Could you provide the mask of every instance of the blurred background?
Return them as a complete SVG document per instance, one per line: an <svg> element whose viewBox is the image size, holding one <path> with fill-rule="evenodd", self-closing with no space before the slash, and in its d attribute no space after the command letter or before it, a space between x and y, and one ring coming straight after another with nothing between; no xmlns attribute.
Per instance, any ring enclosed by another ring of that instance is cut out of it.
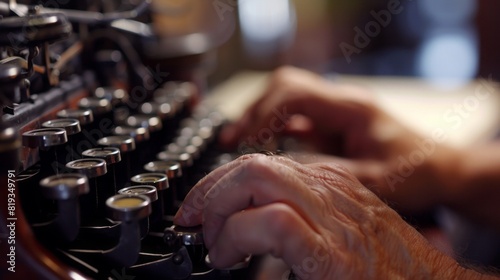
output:
<svg viewBox="0 0 500 280"><path fill-rule="evenodd" d="M235 71L242 69L253 69L268 70L284 64L290 64L321 72L332 72L367 75L412 76L424 78L441 85L448 86L460 85L479 76L486 78L491 75L498 79L499 44L494 31L500 24L496 14L500 4L493 0L380 0L372 1L354 0L350 1L328 0L242 0L213 0L214 8L218 8L223 18L232 12L237 13L237 30L228 42L218 49L218 67L212 78L213 83L222 80Z"/></svg>

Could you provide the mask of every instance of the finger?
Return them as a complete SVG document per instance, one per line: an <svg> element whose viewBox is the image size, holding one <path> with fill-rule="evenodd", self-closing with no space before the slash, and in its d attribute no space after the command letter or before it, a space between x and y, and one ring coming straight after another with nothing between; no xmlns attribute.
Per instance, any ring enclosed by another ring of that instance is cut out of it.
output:
<svg viewBox="0 0 500 280"><path fill-rule="evenodd" d="M276 161L282 164L295 167L296 169L299 164L285 157L276 156L270 157L258 153L252 154L244 155L235 160L224 165L216 169L199 181L191 190L187 195L174 218L174 223L183 226L194 226L202 224L202 211L205 207L207 202L205 197L208 191L224 176L228 174L233 170L244 163L245 161L253 159L257 157L264 157L271 161Z"/></svg>
<svg viewBox="0 0 500 280"><path fill-rule="evenodd" d="M205 196L206 194L211 187L225 175L245 161L256 156L262 156L264 155L252 154L250 155L244 155L235 160L228 163L220 167L219 167L203 178L194 186L186 196L182 204L174 218L174 223L183 226L194 226L202 224L202 218L201 214L206 205Z"/></svg>
<svg viewBox="0 0 500 280"><path fill-rule="evenodd" d="M233 214L251 207L257 207L271 203L280 202L285 202L295 209L305 217L312 219L310 223L313 228L319 217L317 206L321 207L318 200L304 183L295 173L296 169L290 167L272 160L271 157L255 157L236 168L218 181L207 193L205 197L206 201L206 206L203 211L204 236L208 246L213 244L226 219Z"/></svg>
<svg viewBox="0 0 500 280"><path fill-rule="evenodd" d="M214 245L209 250L210 259L213 265L218 268L226 268L235 265L249 255L257 255L270 254L277 258L281 258L291 267L303 266L304 260L311 260L316 261L318 266L327 264L330 257L326 252L333 248L326 248L328 243L323 240L320 234L310 227L300 214L287 204L275 203L237 213L228 218ZM320 278L309 275L315 280Z"/></svg>

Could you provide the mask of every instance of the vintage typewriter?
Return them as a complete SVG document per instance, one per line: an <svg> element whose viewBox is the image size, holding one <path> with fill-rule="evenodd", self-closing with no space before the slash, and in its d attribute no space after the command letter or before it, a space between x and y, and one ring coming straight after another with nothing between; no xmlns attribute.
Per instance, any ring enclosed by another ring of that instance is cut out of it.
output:
<svg viewBox="0 0 500 280"><path fill-rule="evenodd" d="M218 131L224 122L224 117L204 103L206 73L211 64L209 51L229 38L234 28L234 20L227 13L223 21L217 18L217 11L197 7L202 1L171 1L172 5L156 6L150 1L26 1L19 3L12 1L0 2L0 103L3 111L0 124L1 204L0 219L0 279L253 279L254 260L250 258L233 267L223 270L212 269L204 246L201 228L181 228L172 224L172 216L193 184L211 170L233 159L235 155L219 151L215 141ZM206 29L195 33L183 24L171 19L185 18L187 13L214 13L215 20L206 19L202 24ZM161 25L174 32L164 35ZM208 8L212 7L211 1L205 1Z"/></svg>

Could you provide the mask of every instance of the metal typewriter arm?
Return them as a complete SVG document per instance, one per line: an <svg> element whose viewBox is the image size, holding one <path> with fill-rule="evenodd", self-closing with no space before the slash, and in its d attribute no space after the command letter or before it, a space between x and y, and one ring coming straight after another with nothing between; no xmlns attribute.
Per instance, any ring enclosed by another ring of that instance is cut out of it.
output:
<svg viewBox="0 0 500 280"><path fill-rule="evenodd" d="M65 15L70 22L92 25L107 24L117 20L128 19L132 19L141 15L150 10L152 0L144 0L137 7L132 10L128 11L108 13L103 13L86 11L58 9L46 8L41 6L37 6L37 12L41 14L62 13ZM0 15L6 16L10 14L14 14L21 17L27 15L28 13L34 6L19 4L11 0L10 3L0 2Z"/></svg>

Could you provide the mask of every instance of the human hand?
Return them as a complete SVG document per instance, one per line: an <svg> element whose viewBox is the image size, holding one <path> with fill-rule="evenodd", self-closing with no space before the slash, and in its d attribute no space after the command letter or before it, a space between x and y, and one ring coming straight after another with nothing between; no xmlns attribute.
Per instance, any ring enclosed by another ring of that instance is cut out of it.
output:
<svg viewBox="0 0 500 280"><path fill-rule="evenodd" d="M466 273L455 262L436 251L412 228L345 169L335 164L300 164L285 157L255 154L244 156L215 170L199 182L188 195L174 220L176 224L183 226L203 225L205 242L214 267L223 268L236 264L248 255L270 254L285 261L300 279L378 279L409 278L442 279L454 277L456 273Z"/></svg>
<svg viewBox="0 0 500 280"><path fill-rule="evenodd" d="M334 160L343 164L366 186L400 210L411 212L425 210L443 201L448 195L447 190L443 187L457 169L456 152L433 139L426 139L410 130L378 107L371 93L366 89L353 86L332 83L313 73L292 67L284 67L274 73L262 97L248 109L242 118L222 131L220 139L223 145L235 147L242 153L258 151L262 149L273 149L265 145L278 141L280 136L291 135L315 148L314 152L342 157Z"/></svg>

